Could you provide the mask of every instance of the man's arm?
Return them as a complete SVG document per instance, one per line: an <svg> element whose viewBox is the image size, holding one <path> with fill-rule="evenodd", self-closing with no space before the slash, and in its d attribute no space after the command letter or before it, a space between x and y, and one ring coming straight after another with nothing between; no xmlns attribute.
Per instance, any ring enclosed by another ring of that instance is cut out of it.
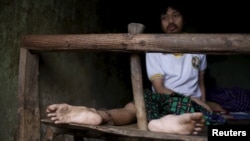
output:
<svg viewBox="0 0 250 141"><path fill-rule="evenodd" d="M156 77L152 79L151 78L151 82L154 88L157 93L167 94L171 94L175 91L172 91L172 90L165 87L163 82L164 82L162 77ZM202 100L198 98L192 97L190 97L193 101L207 109L208 111L212 111L210 107ZM203 86L205 86L204 83L204 72L203 74L203 79L202 77L203 82ZM201 94L205 94L205 87L203 87L204 89L203 88L204 93Z"/></svg>
<svg viewBox="0 0 250 141"><path fill-rule="evenodd" d="M153 79L152 78L151 82L154 88L157 93L167 94L171 94L174 92L172 90L167 88L164 86L164 82L162 77L158 77Z"/></svg>
<svg viewBox="0 0 250 141"><path fill-rule="evenodd" d="M206 102L206 94L205 89L204 76L205 72L203 71L199 73L198 85L199 85L201 93L201 100L204 102Z"/></svg>
<svg viewBox="0 0 250 141"><path fill-rule="evenodd" d="M206 104L206 96L205 89L204 76L205 72L203 71L199 73L198 85L199 85L201 93L201 99L193 97L190 98L198 104L204 107L209 111L212 111L210 107L208 107L210 106Z"/></svg>

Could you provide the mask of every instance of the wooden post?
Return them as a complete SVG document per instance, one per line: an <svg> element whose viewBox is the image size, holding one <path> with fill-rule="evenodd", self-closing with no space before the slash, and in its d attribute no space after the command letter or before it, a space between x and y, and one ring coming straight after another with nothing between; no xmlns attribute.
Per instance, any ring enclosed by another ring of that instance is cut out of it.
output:
<svg viewBox="0 0 250 141"><path fill-rule="evenodd" d="M147 121L145 105L144 101L143 86L142 78L141 63L140 56L137 54L131 54L130 60L131 68L131 76L133 92L134 99L135 105L137 112L136 114L137 118L137 124L139 129L144 130L148 130L147 125L148 124ZM130 23L128 26L128 30L130 38L134 38L132 37L136 34L142 33L145 27L144 26L144 25L137 23Z"/></svg>
<svg viewBox="0 0 250 141"><path fill-rule="evenodd" d="M29 52L29 50L20 47L19 73L18 83L18 126L17 137L17 141L40 141L40 112L39 107L38 88L38 79L39 63L39 59L38 55L34 55Z"/></svg>

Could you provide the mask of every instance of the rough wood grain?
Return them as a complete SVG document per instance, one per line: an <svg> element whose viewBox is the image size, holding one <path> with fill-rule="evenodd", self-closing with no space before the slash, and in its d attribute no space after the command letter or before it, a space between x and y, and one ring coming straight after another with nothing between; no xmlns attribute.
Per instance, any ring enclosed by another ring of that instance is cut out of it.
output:
<svg viewBox="0 0 250 141"><path fill-rule="evenodd" d="M130 57L130 62L131 76L133 92L134 101L136 109L137 123L139 129L144 130L148 130L147 124L148 125L146 114L146 110L144 101L143 86L142 73L141 66L141 62L139 54L132 53ZM145 27L143 24L137 23L130 23L128 26L128 32L131 39L137 34L143 33Z"/></svg>
<svg viewBox="0 0 250 141"><path fill-rule="evenodd" d="M198 53L217 54L250 54L250 34L142 34L134 35L132 39L128 34L78 34L70 35L29 35L23 36L21 40L21 44L26 48L32 51L36 51L40 52L47 51L72 51L76 50L89 51L109 51L132 52L172 52Z"/></svg>
<svg viewBox="0 0 250 141"><path fill-rule="evenodd" d="M53 124L50 120L44 119L41 122L50 126L62 128L69 134L75 133L76 134L81 134L85 136L92 137L101 138L109 136L114 136L118 137L121 136L128 139L137 139L141 141L150 140L154 141L159 140L164 141L174 141L172 140L179 141L207 141L207 131L206 127L201 134L195 135L183 135L171 134L156 132L146 131L138 129L136 125L120 126L101 125L101 126L82 125L76 124Z"/></svg>
<svg viewBox="0 0 250 141"><path fill-rule="evenodd" d="M33 54L30 53L27 49L21 48L20 51L19 69L18 88L18 124L17 141L39 141L40 139L40 112L39 108L38 87L38 76L39 60L37 55Z"/></svg>

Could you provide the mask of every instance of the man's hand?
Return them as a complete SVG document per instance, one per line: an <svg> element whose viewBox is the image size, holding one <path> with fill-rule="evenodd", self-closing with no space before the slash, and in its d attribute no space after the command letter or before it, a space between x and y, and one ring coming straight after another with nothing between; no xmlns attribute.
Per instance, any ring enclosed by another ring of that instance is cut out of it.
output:
<svg viewBox="0 0 250 141"><path fill-rule="evenodd" d="M209 111L212 112L211 108L204 102L200 99L199 98L191 97L191 101L192 100L198 104L205 108Z"/></svg>

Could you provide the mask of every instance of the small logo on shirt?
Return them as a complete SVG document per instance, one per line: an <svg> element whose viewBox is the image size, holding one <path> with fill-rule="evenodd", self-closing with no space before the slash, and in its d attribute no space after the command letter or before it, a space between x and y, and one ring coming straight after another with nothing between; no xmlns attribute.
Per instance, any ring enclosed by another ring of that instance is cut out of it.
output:
<svg viewBox="0 0 250 141"><path fill-rule="evenodd" d="M192 59L192 66L197 69L200 67L200 59L196 56L195 55Z"/></svg>

